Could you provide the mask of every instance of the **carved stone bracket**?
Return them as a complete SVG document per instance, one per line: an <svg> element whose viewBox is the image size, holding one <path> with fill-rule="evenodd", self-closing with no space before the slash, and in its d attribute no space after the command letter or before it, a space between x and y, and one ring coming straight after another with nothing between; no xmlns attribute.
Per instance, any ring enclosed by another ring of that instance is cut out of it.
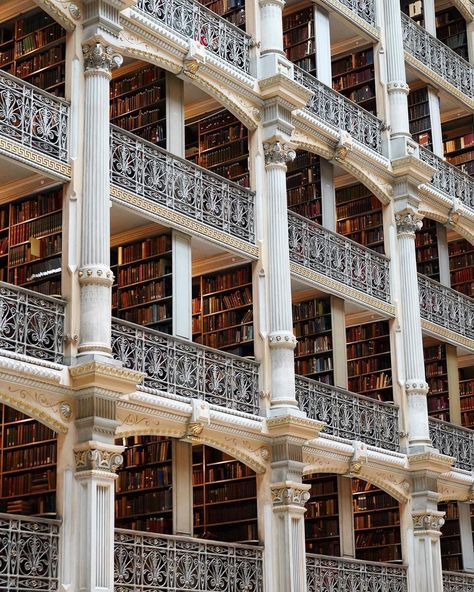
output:
<svg viewBox="0 0 474 592"><path fill-rule="evenodd" d="M296 156L295 150L287 144L277 141L273 142L264 143L264 148L265 162L266 166L273 165L286 165L286 163L294 160Z"/></svg>
<svg viewBox="0 0 474 592"><path fill-rule="evenodd" d="M121 66L123 60L122 56L114 51L111 46L106 46L101 43L96 43L92 45L87 44L83 45L84 67L86 72L101 72L110 75L112 70Z"/></svg>

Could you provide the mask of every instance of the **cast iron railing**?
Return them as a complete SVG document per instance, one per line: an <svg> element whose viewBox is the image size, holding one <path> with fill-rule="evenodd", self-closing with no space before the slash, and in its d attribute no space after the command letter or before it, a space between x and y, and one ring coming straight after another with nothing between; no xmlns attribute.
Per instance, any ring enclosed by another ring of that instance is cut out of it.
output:
<svg viewBox="0 0 474 592"><path fill-rule="evenodd" d="M443 454L455 458L455 466L468 471L474 471L474 431L454 424L433 418L429 418L429 422L430 434L433 446Z"/></svg>
<svg viewBox="0 0 474 592"><path fill-rule="evenodd" d="M199 398L215 405L253 414L259 414L259 400L258 379L259 365L253 361L206 347L117 319L112 320L112 348L114 356L122 362L125 367L145 373L144 386L167 394L174 394L189 398Z"/></svg>
<svg viewBox="0 0 474 592"><path fill-rule="evenodd" d="M443 592L473 592L474 588L474 574L470 573L455 572L451 572L443 571Z"/></svg>

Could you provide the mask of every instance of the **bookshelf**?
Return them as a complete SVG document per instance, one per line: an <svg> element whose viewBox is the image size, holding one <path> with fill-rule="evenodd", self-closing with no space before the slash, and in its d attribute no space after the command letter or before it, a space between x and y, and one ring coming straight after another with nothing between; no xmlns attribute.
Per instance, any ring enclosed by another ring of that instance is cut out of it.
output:
<svg viewBox="0 0 474 592"><path fill-rule="evenodd" d="M284 50L288 59L296 65L316 77L316 60L314 34L315 29L314 22L314 9L312 5L283 16L283 36Z"/></svg>
<svg viewBox="0 0 474 592"><path fill-rule="evenodd" d="M253 543L258 542L256 484L256 476L255 472L238 460L216 449L200 445L193 447L193 513L194 535L200 538L205 538L231 542L240 542Z"/></svg>
<svg viewBox="0 0 474 592"><path fill-rule="evenodd" d="M240 28L245 30L245 0L198 0L200 4L201 4Z"/></svg>
<svg viewBox="0 0 474 592"><path fill-rule="evenodd" d="M123 454L124 462L117 472L118 476L116 483L115 500L115 523L118 528L127 528L149 532L171 534L172 530L172 443L170 439L154 436L132 436L123 439L117 440L117 444L125 446Z"/></svg>
<svg viewBox="0 0 474 592"><path fill-rule="evenodd" d="M304 477L304 483L312 485L309 491L310 497L306 505L305 522L306 552L334 556L340 556L340 541L337 475L323 474L315 474Z"/></svg>
<svg viewBox="0 0 474 592"><path fill-rule="evenodd" d="M1 511L15 514L30 515L54 515L56 510L56 467L57 445L56 434L46 426L14 409L2 404L0 411L1 415L1 436L2 440L1 455Z"/></svg>
<svg viewBox="0 0 474 592"><path fill-rule="evenodd" d="M65 47L66 31L47 14L41 10L34 10L23 14L10 21L0 24L0 65L1 69L38 87L60 97L64 97L65 86Z"/></svg>
<svg viewBox="0 0 474 592"><path fill-rule="evenodd" d="M459 375L460 401L461 411L461 419L463 427L474 428L474 367L468 368L459 368Z"/></svg>
<svg viewBox="0 0 474 592"><path fill-rule="evenodd" d="M113 311L119 318L165 332L171 333L172 329L172 247L170 234L162 234L130 243L112 249L112 270L116 276L116 284L112 301Z"/></svg>
<svg viewBox="0 0 474 592"><path fill-rule="evenodd" d="M348 187L341 188L336 190L336 202L337 232L379 253L384 253L383 215L381 202L362 184L358 184Z"/></svg>
<svg viewBox="0 0 474 592"><path fill-rule="evenodd" d="M415 90L411 90L408 96L408 105L410 132L416 142L432 151L431 122L429 105L428 92L427 86Z"/></svg>
<svg viewBox="0 0 474 592"><path fill-rule="evenodd" d="M373 48L370 47L357 52L338 57L332 60L332 83L333 89L339 92L351 100L372 113L376 114L375 73Z"/></svg>
<svg viewBox="0 0 474 592"><path fill-rule="evenodd" d="M166 80L165 71L155 66L149 64L144 66L138 66L134 69L123 73L123 69L117 70L110 85L110 123L137 135L164 148L166 147Z"/></svg>
<svg viewBox="0 0 474 592"><path fill-rule="evenodd" d="M383 401L393 401L389 325L387 321L379 321L374 323L351 326L346 329L348 376L348 390Z"/></svg>
<svg viewBox="0 0 474 592"><path fill-rule="evenodd" d="M319 299L315 298L292 304L294 334L297 339L297 345L295 351L295 374L306 376L328 384L334 384L333 372L331 314L330 298Z"/></svg>
<svg viewBox="0 0 474 592"><path fill-rule="evenodd" d="M371 484L360 479L352 479L353 495L354 527L356 559L370 561L386 562L401 561L400 526L400 516L398 502L388 494Z"/></svg>
<svg viewBox="0 0 474 592"><path fill-rule="evenodd" d="M186 122L185 135L186 158L191 161L223 177L231 180L245 187L249 187L249 178L248 159L249 155L248 142L248 129L232 114L226 110L218 111Z"/></svg>
<svg viewBox="0 0 474 592"><path fill-rule="evenodd" d="M424 26L423 4L422 0L401 0L401 10L421 26Z"/></svg>
<svg viewBox="0 0 474 592"><path fill-rule="evenodd" d="M424 348L425 372L429 390L427 397L428 411L429 415L438 419L449 421L449 396L446 353L445 345L443 344L429 346Z"/></svg>
<svg viewBox="0 0 474 592"><path fill-rule="evenodd" d="M440 276L439 257L437 237L437 229L435 220L425 218L421 229L416 231L415 242L415 247L418 272L425 275L430 278L439 281Z"/></svg>
<svg viewBox="0 0 474 592"><path fill-rule="evenodd" d="M34 194L16 201L10 204L8 215L5 208L0 209L0 223L2 227L0 231L0 261L8 266L8 280L11 284L22 286L47 295L61 295L62 210L63 193L61 187L53 190Z"/></svg>
<svg viewBox="0 0 474 592"><path fill-rule="evenodd" d="M286 182L287 184L287 203L290 210L320 224L322 223L322 207L321 184L320 161L319 156L305 151L297 151L295 160L287 164Z"/></svg>
<svg viewBox="0 0 474 592"><path fill-rule="evenodd" d="M193 336L194 340L207 346L219 349L242 356L253 356L253 341L254 337L252 291L252 269L250 264L243 266L207 274L194 278L193 299L193 309L200 312L193 314Z"/></svg>
<svg viewBox="0 0 474 592"><path fill-rule="evenodd" d="M466 22L459 11L455 7L451 7L436 13L436 35L438 39L466 60L469 60L468 52Z"/></svg>
<svg viewBox="0 0 474 592"><path fill-rule="evenodd" d="M441 529L441 539L440 537L442 565L443 570L452 571L458 571L463 569L460 528L458 506L456 502L439 504L438 509L445 512L445 522Z"/></svg>
<svg viewBox="0 0 474 592"><path fill-rule="evenodd" d="M450 278L452 288L471 297L474 297L474 246L464 239L454 240L448 243L449 254Z"/></svg>
<svg viewBox="0 0 474 592"><path fill-rule="evenodd" d="M474 176L474 133L473 116L459 119L446 123L442 125L444 155L449 162L459 168L467 174Z"/></svg>

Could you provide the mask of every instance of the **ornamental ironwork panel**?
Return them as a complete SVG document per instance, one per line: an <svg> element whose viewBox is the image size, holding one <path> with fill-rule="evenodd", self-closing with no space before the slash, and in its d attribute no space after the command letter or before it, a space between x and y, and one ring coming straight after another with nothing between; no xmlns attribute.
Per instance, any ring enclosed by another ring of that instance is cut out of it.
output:
<svg viewBox="0 0 474 592"><path fill-rule="evenodd" d="M0 135L4 136L19 143L23 146L33 149L64 162L68 161L68 128L69 106L67 102L19 79L5 72L0 72Z"/></svg>
<svg viewBox="0 0 474 592"><path fill-rule="evenodd" d="M162 149L138 137L111 126L110 166L111 183L212 227L255 245L254 214L255 193L206 170L190 162L173 155Z"/></svg>
<svg viewBox="0 0 474 592"><path fill-rule="evenodd" d="M469 471L474 470L474 431L454 424L433 418L429 418L429 425L430 435L433 446L443 454L455 458L455 467Z"/></svg>
<svg viewBox="0 0 474 592"><path fill-rule="evenodd" d="M50 297L8 284L0 282L0 349L56 363L63 363L65 301Z"/></svg>
<svg viewBox="0 0 474 592"><path fill-rule="evenodd" d="M112 349L114 356L122 362L125 367L142 372L146 375L144 381L145 387L167 394L174 394L190 398L200 398L210 403L231 409L253 414L259 414L259 401L258 378L259 365L253 361L206 347L117 319L112 320Z"/></svg>
<svg viewBox="0 0 474 592"><path fill-rule="evenodd" d="M474 299L441 284L421 274L418 274L420 309L421 318L465 337L474 339Z"/></svg>
<svg viewBox="0 0 474 592"><path fill-rule="evenodd" d="M290 260L307 268L386 302L390 302L390 267L388 258L356 243L292 212L288 212Z"/></svg>
<svg viewBox="0 0 474 592"><path fill-rule="evenodd" d="M393 451L399 451L399 440L398 407L359 395L346 390L303 377L297 376L295 380L296 396L299 406L310 418L325 422L324 433L352 440L358 440L370 445Z"/></svg>
<svg viewBox="0 0 474 592"><path fill-rule="evenodd" d="M375 8L375 4L374 0L339 0L341 4L347 7L364 20L373 26L375 26L376 22Z"/></svg>
<svg viewBox="0 0 474 592"><path fill-rule="evenodd" d="M210 52L236 68L248 74L250 70L250 55L251 37L240 29L215 13L201 5L197 0L138 0L136 8L159 21L173 31L198 42Z"/></svg>
<svg viewBox="0 0 474 592"><path fill-rule="evenodd" d="M435 172L433 177L431 183L435 188L441 191L451 198L456 197L466 206L474 209L474 181L470 176L463 172L457 167L444 160L420 145L420 159L435 168Z"/></svg>
<svg viewBox="0 0 474 592"><path fill-rule="evenodd" d="M294 79L312 92L313 94L305 107L313 116L331 126L336 130L344 130L357 141L378 153L382 153L382 138L381 131L384 123L375 116L321 82L313 76L297 66L294 66Z"/></svg>
<svg viewBox="0 0 474 592"><path fill-rule="evenodd" d="M59 522L37 518L32 518L0 514L0 590L11 592L29 592L33 590L51 592L57 591L59 587L58 572L59 540Z"/></svg>
<svg viewBox="0 0 474 592"><path fill-rule="evenodd" d="M401 565L395 565L340 558L306 554L307 590L311 592L408 592L406 567Z"/></svg>
<svg viewBox="0 0 474 592"><path fill-rule="evenodd" d="M258 547L201 540L193 538L151 534L120 530L116 530L114 550L114 588L115 592L259 592L263 592L263 549Z"/></svg>
<svg viewBox="0 0 474 592"><path fill-rule="evenodd" d="M443 592L472 592L474 589L474 574L470 573L454 572L449 572L443 571Z"/></svg>
<svg viewBox="0 0 474 592"><path fill-rule="evenodd" d="M417 24L409 17L403 13L401 13L404 50L410 54L424 65L440 76L470 98L474 98L474 84L473 67L449 47L431 35L422 27Z"/></svg>

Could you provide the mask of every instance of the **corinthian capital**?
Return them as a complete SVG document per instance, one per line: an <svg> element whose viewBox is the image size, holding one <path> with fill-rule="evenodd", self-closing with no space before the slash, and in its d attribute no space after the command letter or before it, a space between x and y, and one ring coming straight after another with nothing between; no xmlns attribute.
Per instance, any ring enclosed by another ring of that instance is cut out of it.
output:
<svg viewBox="0 0 474 592"><path fill-rule="evenodd" d="M404 212L396 214L395 218L397 229L397 235L412 235L414 236L416 231L421 229L422 225L422 217L413 212Z"/></svg>
<svg viewBox="0 0 474 592"><path fill-rule="evenodd" d="M97 42L97 43L90 45L87 44L83 45L84 67L87 72L97 71L110 74L113 69L121 66L123 60L121 55L114 52L113 48Z"/></svg>
<svg viewBox="0 0 474 592"><path fill-rule="evenodd" d="M275 164L286 165L286 163L292 161L296 156L296 151L287 144L276 141L274 142L264 143L264 147L265 163L267 165Z"/></svg>

